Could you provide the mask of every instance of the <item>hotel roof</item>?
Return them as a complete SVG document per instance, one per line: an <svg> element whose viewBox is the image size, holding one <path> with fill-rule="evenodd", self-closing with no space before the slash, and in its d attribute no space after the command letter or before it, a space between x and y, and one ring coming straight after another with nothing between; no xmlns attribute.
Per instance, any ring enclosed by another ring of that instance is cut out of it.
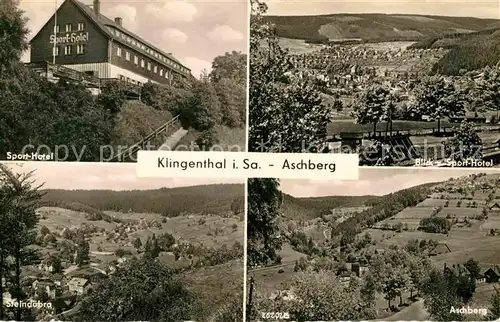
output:
<svg viewBox="0 0 500 322"><path fill-rule="evenodd" d="M140 42L162 55L168 58L177 63L185 68L190 69L184 65L170 53L167 53L135 34L101 13L96 14L93 8L89 5L87 5L77 0L65 0L65 2L68 1L72 3L87 17L99 28L101 32L110 38L128 46L131 46L120 37L116 35L109 30L109 27L114 28L127 35L135 40ZM144 53L152 59L162 64L165 64L165 61L152 55L148 53Z"/></svg>

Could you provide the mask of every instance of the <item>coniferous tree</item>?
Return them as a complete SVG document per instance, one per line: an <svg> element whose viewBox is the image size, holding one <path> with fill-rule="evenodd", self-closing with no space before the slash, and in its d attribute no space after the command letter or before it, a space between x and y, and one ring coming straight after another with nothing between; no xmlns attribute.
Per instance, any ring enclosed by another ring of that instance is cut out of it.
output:
<svg viewBox="0 0 500 322"><path fill-rule="evenodd" d="M28 296L23 292L21 281L22 270L24 266L32 265L38 260L38 254L36 250L31 247L36 241L36 226L39 220L36 210L40 205L40 201L43 195L39 190L42 186L35 186L32 177L33 173L21 174L15 174L11 169L4 165L0 165L0 196L2 203L0 215L0 232L2 235L2 242L0 242L0 284L4 284L1 277L5 277L7 281L9 290L13 297L20 303ZM23 310L20 306L15 309L15 320L23 320ZM1 285L0 290L3 293L3 285ZM0 311L2 316L4 311Z"/></svg>
<svg viewBox="0 0 500 322"><path fill-rule="evenodd" d="M277 253L281 248L282 242L279 236L279 229L277 222L279 211L282 201L282 194L279 188L279 180L271 178L248 179L248 237L247 248L248 264L250 267L261 264L264 264L270 261L274 262L279 258Z"/></svg>

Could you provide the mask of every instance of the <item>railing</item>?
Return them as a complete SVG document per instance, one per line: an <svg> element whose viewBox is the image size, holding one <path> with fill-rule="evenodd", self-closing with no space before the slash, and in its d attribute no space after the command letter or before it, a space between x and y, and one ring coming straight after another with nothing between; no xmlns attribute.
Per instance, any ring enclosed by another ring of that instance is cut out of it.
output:
<svg viewBox="0 0 500 322"><path fill-rule="evenodd" d="M417 129L411 129L407 130L403 129L384 131L386 130L377 130L375 134L373 130L369 130L348 132L341 132L335 135L329 135L328 138L329 141L341 141L343 137L348 140L350 135L352 139L372 139L395 136L423 136L432 135L437 133L446 134L450 135L454 133L454 127L448 126L444 127L443 125L438 133L437 128ZM474 129L479 132L488 131L500 131L500 124L483 124L474 126Z"/></svg>
<svg viewBox="0 0 500 322"><path fill-rule="evenodd" d="M111 162L122 161L131 157L135 153L140 150L150 141L155 138L159 135L165 132L181 122L179 122L179 117L178 115L173 118L160 127L156 129L148 135L141 140L125 151L118 154L109 161Z"/></svg>
<svg viewBox="0 0 500 322"><path fill-rule="evenodd" d="M27 66L32 69L39 72L43 72L48 75L51 74L57 77L67 78L68 79L84 83L84 82L94 86L100 86L100 80L98 77L81 72L75 70L61 65L55 65L48 62L38 62L36 63L28 63Z"/></svg>

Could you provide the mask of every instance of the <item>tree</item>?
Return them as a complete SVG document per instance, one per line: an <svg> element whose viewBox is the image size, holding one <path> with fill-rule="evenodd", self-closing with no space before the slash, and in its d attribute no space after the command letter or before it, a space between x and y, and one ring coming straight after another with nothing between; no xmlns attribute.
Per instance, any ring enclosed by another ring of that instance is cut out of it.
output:
<svg viewBox="0 0 500 322"><path fill-rule="evenodd" d="M375 318L373 307L373 303L365 302L364 296L361 292L361 287L357 283L353 283L348 287L344 287L332 272L300 272L295 275L292 283L292 287L297 298L290 304L288 310L293 320L304 321L320 321L343 320L367 320Z"/></svg>
<svg viewBox="0 0 500 322"><path fill-rule="evenodd" d="M222 80L233 80L241 86L246 86L247 78L247 55L240 52L233 51L230 53L226 52L226 54L215 57L212 63L212 69L209 75L211 81L215 83L219 82Z"/></svg>
<svg viewBox="0 0 500 322"><path fill-rule="evenodd" d="M435 269L430 272L428 276L422 284L422 290L424 297L424 306L432 318L439 321L459 321L463 319L462 314L450 312L450 307L462 307L463 303L456 293L456 279L452 276L447 275L439 270Z"/></svg>
<svg viewBox="0 0 500 322"><path fill-rule="evenodd" d="M216 124L220 124L221 120L221 113L219 100L213 84L209 82L208 78L204 78L194 84L192 92L194 94L189 98L187 103L181 113L182 118L186 120L193 128L199 131L206 131L212 129Z"/></svg>
<svg viewBox="0 0 500 322"><path fill-rule="evenodd" d="M138 236L133 242L134 249L135 247L138 251L142 246L142 242L140 238Z"/></svg>
<svg viewBox="0 0 500 322"><path fill-rule="evenodd" d="M426 78L419 84L415 90L416 101L410 108L412 113L419 116L428 115L432 120L436 120L438 123L438 132L440 131L441 125L441 119L452 116L456 116L464 114L465 110L464 102L461 99L461 95L457 95L457 91L453 83L446 81L442 76L433 76Z"/></svg>
<svg viewBox="0 0 500 322"><path fill-rule="evenodd" d="M463 161L470 158L479 159L482 157L482 149L483 147L482 140L476 132L472 123L464 121L456 131L453 137L448 139L444 143L444 149L446 157L448 157L456 161Z"/></svg>
<svg viewBox="0 0 500 322"><path fill-rule="evenodd" d="M330 120L330 110L322 101L320 94L309 80L303 80L288 74L293 73L294 68L287 51L281 47L274 27L264 22L262 16L267 11L267 5L257 0L251 0L252 9L250 29L250 66L249 111L250 124L249 133L249 151L256 152L321 152L327 147L326 136L326 127Z"/></svg>
<svg viewBox="0 0 500 322"><path fill-rule="evenodd" d="M500 72L496 69L485 68L483 74L478 81L477 87L478 89L477 93L479 94L479 102L486 108L490 110L494 110L498 111L500 106Z"/></svg>
<svg viewBox="0 0 500 322"><path fill-rule="evenodd" d="M124 251L122 248L117 248L119 249L116 249L114 253L117 257L121 258L126 255L125 249Z"/></svg>
<svg viewBox="0 0 500 322"><path fill-rule="evenodd" d="M244 211L244 198L242 197L237 197L232 201L231 206L231 210L235 216L239 214Z"/></svg>
<svg viewBox="0 0 500 322"><path fill-rule="evenodd" d="M171 322L191 319L190 314L191 308L194 303L194 297L185 287L173 271L155 261L131 259L123 268L119 268L114 274L97 285L94 291L82 301L81 310L77 318L80 321L162 321Z"/></svg>
<svg viewBox="0 0 500 322"><path fill-rule="evenodd" d="M5 0L0 3L0 29L2 32L2 41L0 44L0 75L4 75L7 70L13 67L13 65L20 61L20 59L23 53L28 47L28 38L29 31L27 27L27 20L24 16L24 12L19 7L19 0Z"/></svg>
<svg viewBox="0 0 500 322"><path fill-rule="evenodd" d="M88 263L90 259L90 254L89 256L90 251L90 247L89 242L82 238L77 242L77 246L75 260L75 264L81 267L82 266Z"/></svg>
<svg viewBox="0 0 500 322"><path fill-rule="evenodd" d="M500 318L500 291L496 288L495 287L495 292L492 296L490 300L491 305L490 308L490 316L491 320L496 320Z"/></svg>
<svg viewBox="0 0 500 322"><path fill-rule="evenodd" d="M48 235L46 234L50 234L50 230L45 226L42 226L40 230L40 234L43 236Z"/></svg>
<svg viewBox="0 0 500 322"><path fill-rule="evenodd" d="M373 85L361 94L359 98L353 106L353 116L358 124L373 124L373 131L375 136L377 129L377 124L383 119L385 115L390 115L389 111L391 108L390 99L390 91L385 87L377 85Z"/></svg>
<svg viewBox="0 0 500 322"><path fill-rule="evenodd" d="M41 185L35 187L32 179L33 171L26 174L15 174L11 169L4 165L0 165L0 197L1 201L0 214L0 232L2 237L0 243L0 293L3 294L3 285L2 278L6 279L10 287L10 292L15 299L20 303L27 297L22 288L21 276L23 267L33 265L38 258L38 254L36 250L31 247L36 241L36 229L39 219L36 213L36 209L40 207L40 201L43 195L40 191ZM22 320L22 307L17 307L15 315L17 320ZM0 311L0 318L3 318L3 307Z"/></svg>
<svg viewBox="0 0 500 322"><path fill-rule="evenodd" d="M466 267L470 274L471 279L472 279L476 280L477 278L480 274L480 270L479 263L472 258L470 258L465 264L464 266Z"/></svg>
<svg viewBox="0 0 500 322"><path fill-rule="evenodd" d="M247 229L247 255L249 267L277 260L277 253L281 248L282 242L279 236L279 228L277 224L277 219L279 215L279 211L282 201L282 194L279 188L279 180L270 178L253 178L248 180L248 212L247 216L248 220Z"/></svg>
<svg viewBox="0 0 500 322"><path fill-rule="evenodd" d="M170 251L172 246L176 243L175 237L168 233L162 233L158 238L157 242L158 246L161 251Z"/></svg>

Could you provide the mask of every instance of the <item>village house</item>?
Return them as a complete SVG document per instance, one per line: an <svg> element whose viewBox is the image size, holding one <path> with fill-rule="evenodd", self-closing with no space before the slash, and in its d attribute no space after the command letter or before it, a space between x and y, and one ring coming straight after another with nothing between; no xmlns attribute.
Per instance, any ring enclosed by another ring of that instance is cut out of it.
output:
<svg viewBox="0 0 500 322"><path fill-rule="evenodd" d="M482 274L485 278L485 281L488 283L496 283L500 282L500 267L496 265L495 266L487 268L486 268Z"/></svg>
<svg viewBox="0 0 500 322"><path fill-rule="evenodd" d="M63 286L67 281L67 280L66 276L60 273L56 274L55 273L52 277L52 281L53 280L55 285L59 286Z"/></svg>
<svg viewBox="0 0 500 322"><path fill-rule="evenodd" d="M86 293L90 287L90 283L88 279L80 278L76 277L71 279L68 283L68 291L72 294L78 295L82 295Z"/></svg>
<svg viewBox="0 0 500 322"><path fill-rule="evenodd" d="M361 277L365 275L368 271L368 266L360 264L361 263L354 263L353 262L351 271L358 277Z"/></svg>
<svg viewBox="0 0 500 322"><path fill-rule="evenodd" d="M51 280L46 279L44 280L38 280L33 283L32 286L35 291L35 296L40 297L43 292L47 294L51 299L55 299L56 297L56 287L55 283Z"/></svg>

